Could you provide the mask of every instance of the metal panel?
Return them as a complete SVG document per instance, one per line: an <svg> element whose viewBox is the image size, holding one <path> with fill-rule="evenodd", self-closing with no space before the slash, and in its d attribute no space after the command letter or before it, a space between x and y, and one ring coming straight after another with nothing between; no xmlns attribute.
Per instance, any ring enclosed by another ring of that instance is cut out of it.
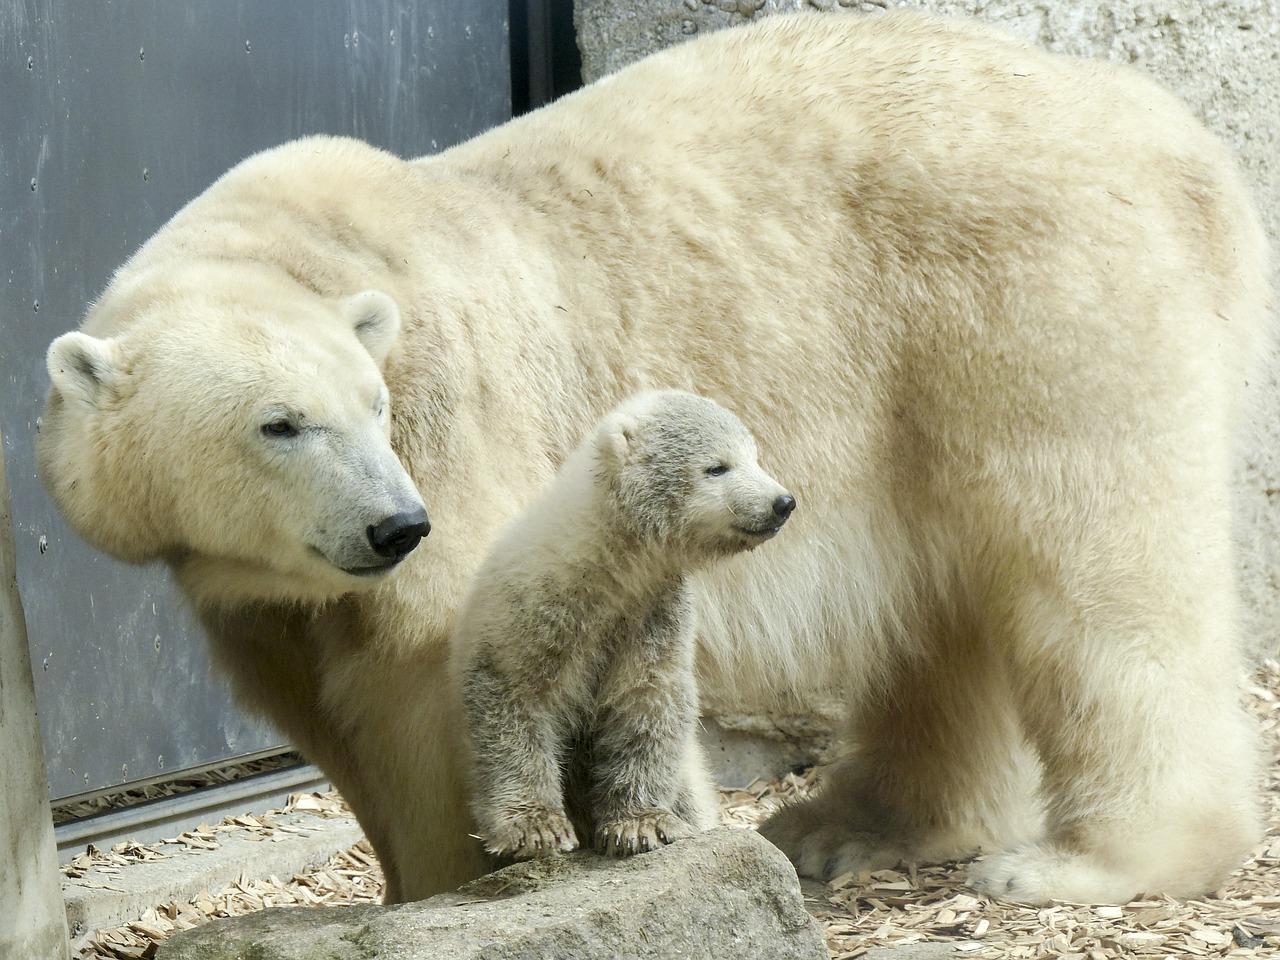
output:
<svg viewBox="0 0 1280 960"><path fill-rule="evenodd" d="M73 326L114 269L169 216L235 162L254 151L312 132L352 134L407 156L436 151L504 120L511 113L506 0L216 2L0 0L0 416L6 447L19 570L53 799L62 799L269 749L281 742L277 732L235 710L226 688L209 673L201 638L160 569L132 569L93 552L66 529L36 480L33 439L47 381L42 357L50 339Z"/></svg>

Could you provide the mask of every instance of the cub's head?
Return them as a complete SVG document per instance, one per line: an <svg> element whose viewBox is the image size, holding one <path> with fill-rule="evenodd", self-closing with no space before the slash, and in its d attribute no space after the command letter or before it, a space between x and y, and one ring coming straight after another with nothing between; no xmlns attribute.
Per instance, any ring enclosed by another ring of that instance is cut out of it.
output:
<svg viewBox="0 0 1280 960"><path fill-rule="evenodd" d="M673 548L715 555L750 549L776 535L797 504L793 496L758 465L755 439L737 417L707 398L680 391L652 391L633 396L604 418L595 434L597 459L622 523L631 524L636 532Z"/></svg>
<svg viewBox="0 0 1280 960"><path fill-rule="evenodd" d="M396 343L401 317L392 299L372 290L334 301L269 272L246 278L244 268L201 263L116 281L90 313L84 329L55 339L46 355L52 384L40 430L38 450L41 479L74 530L99 549L133 563L166 559L197 603L221 597L324 599L365 587L391 571L430 530L424 503L389 443L389 397L379 368Z"/></svg>

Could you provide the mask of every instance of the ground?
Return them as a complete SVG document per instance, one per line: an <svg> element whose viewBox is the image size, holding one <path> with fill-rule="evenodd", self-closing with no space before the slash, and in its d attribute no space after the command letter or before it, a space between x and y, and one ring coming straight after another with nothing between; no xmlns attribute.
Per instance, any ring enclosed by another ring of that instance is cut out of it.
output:
<svg viewBox="0 0 1280 960"><path fill-rule="evenodd" d="M1056 957L1098 960L1126 957L1262 957L1280 948L1280 664L1268 661L1251 676L1244 692L1263 730L1267 760L1265 792L1268 833L1247 863L1213 897L1198 901L1140 900L1121 907L1087 907L1061 904L1039 909L995 902L975 895L965 886L963 865L903 865L902 870L838 878L830 884L805 883L806 902L811 913L824 925L832 960L853 960L873 948L933 942L954 943L956 955L977 960ZM383 880L368 846L363 843L334 857L323 869L287 880L242 878L234 885L186 903L160 904L129 926L95 933L77 953L77 960L146 960L168 935L214 918L241 914L271 906L314 906L379 902ZM162 855L167 848L216 844L221 830L270 830L270 816L230 818L217 828L200 828L164 845L119 844L109 853L85 853L63 868L70 873ZM743 790L721 791L723 821L750 830L782 801L807 793L815 784L812 770ZM341 799L333 795L305 795L293 798L290 808L343 812Z"/></svg>

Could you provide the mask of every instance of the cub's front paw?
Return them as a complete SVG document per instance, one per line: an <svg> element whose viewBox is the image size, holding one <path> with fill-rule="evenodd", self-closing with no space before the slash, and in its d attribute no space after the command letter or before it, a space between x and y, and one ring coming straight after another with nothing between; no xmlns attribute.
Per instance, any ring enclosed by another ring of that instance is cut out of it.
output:
<svg viewBox="0 0 1280 960"><path fill-rule="evenodd" d="M671 812L663 810L653 810L631 817L620 817L603 822L597 827L594 846L597 851L612 856L628 856L649 851L674 841L697 835L697 829Z"/></svg>
<svg viewBox="0 0 1280 960"><path fill-rule="evenodd" d="M499 824L485 832L484 839L486 851L497 856L519 859L528 859L572 852L578 848L578 841L573 826L563 813L551 811L515 814L507 817Z"/></svg>

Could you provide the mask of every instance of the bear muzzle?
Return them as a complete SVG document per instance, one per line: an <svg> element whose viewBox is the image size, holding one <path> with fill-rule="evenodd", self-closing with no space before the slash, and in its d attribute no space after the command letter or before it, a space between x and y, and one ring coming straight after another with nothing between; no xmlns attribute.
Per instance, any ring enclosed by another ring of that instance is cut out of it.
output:
<svg viewBox="0 0 1280 960"><path fill-rule="evenodd" d="M430 533L431 527L425 507L418 506L410 510L398 512L367 528L367 538L370 546L377 555L391 561L391 565L397 563L415 549L423 538ZM379 566L372 569L383 569Z"/></svg>
<svg viewBox="0 0 1280 960"><path fill-rule="evenodd" d="M739 525L736 529L751 540L750 546L771 538L779 532L796 507L796 499L790 493L785 493L776 497L771 505L771 515L758 524L752 525Z"/></svg>

